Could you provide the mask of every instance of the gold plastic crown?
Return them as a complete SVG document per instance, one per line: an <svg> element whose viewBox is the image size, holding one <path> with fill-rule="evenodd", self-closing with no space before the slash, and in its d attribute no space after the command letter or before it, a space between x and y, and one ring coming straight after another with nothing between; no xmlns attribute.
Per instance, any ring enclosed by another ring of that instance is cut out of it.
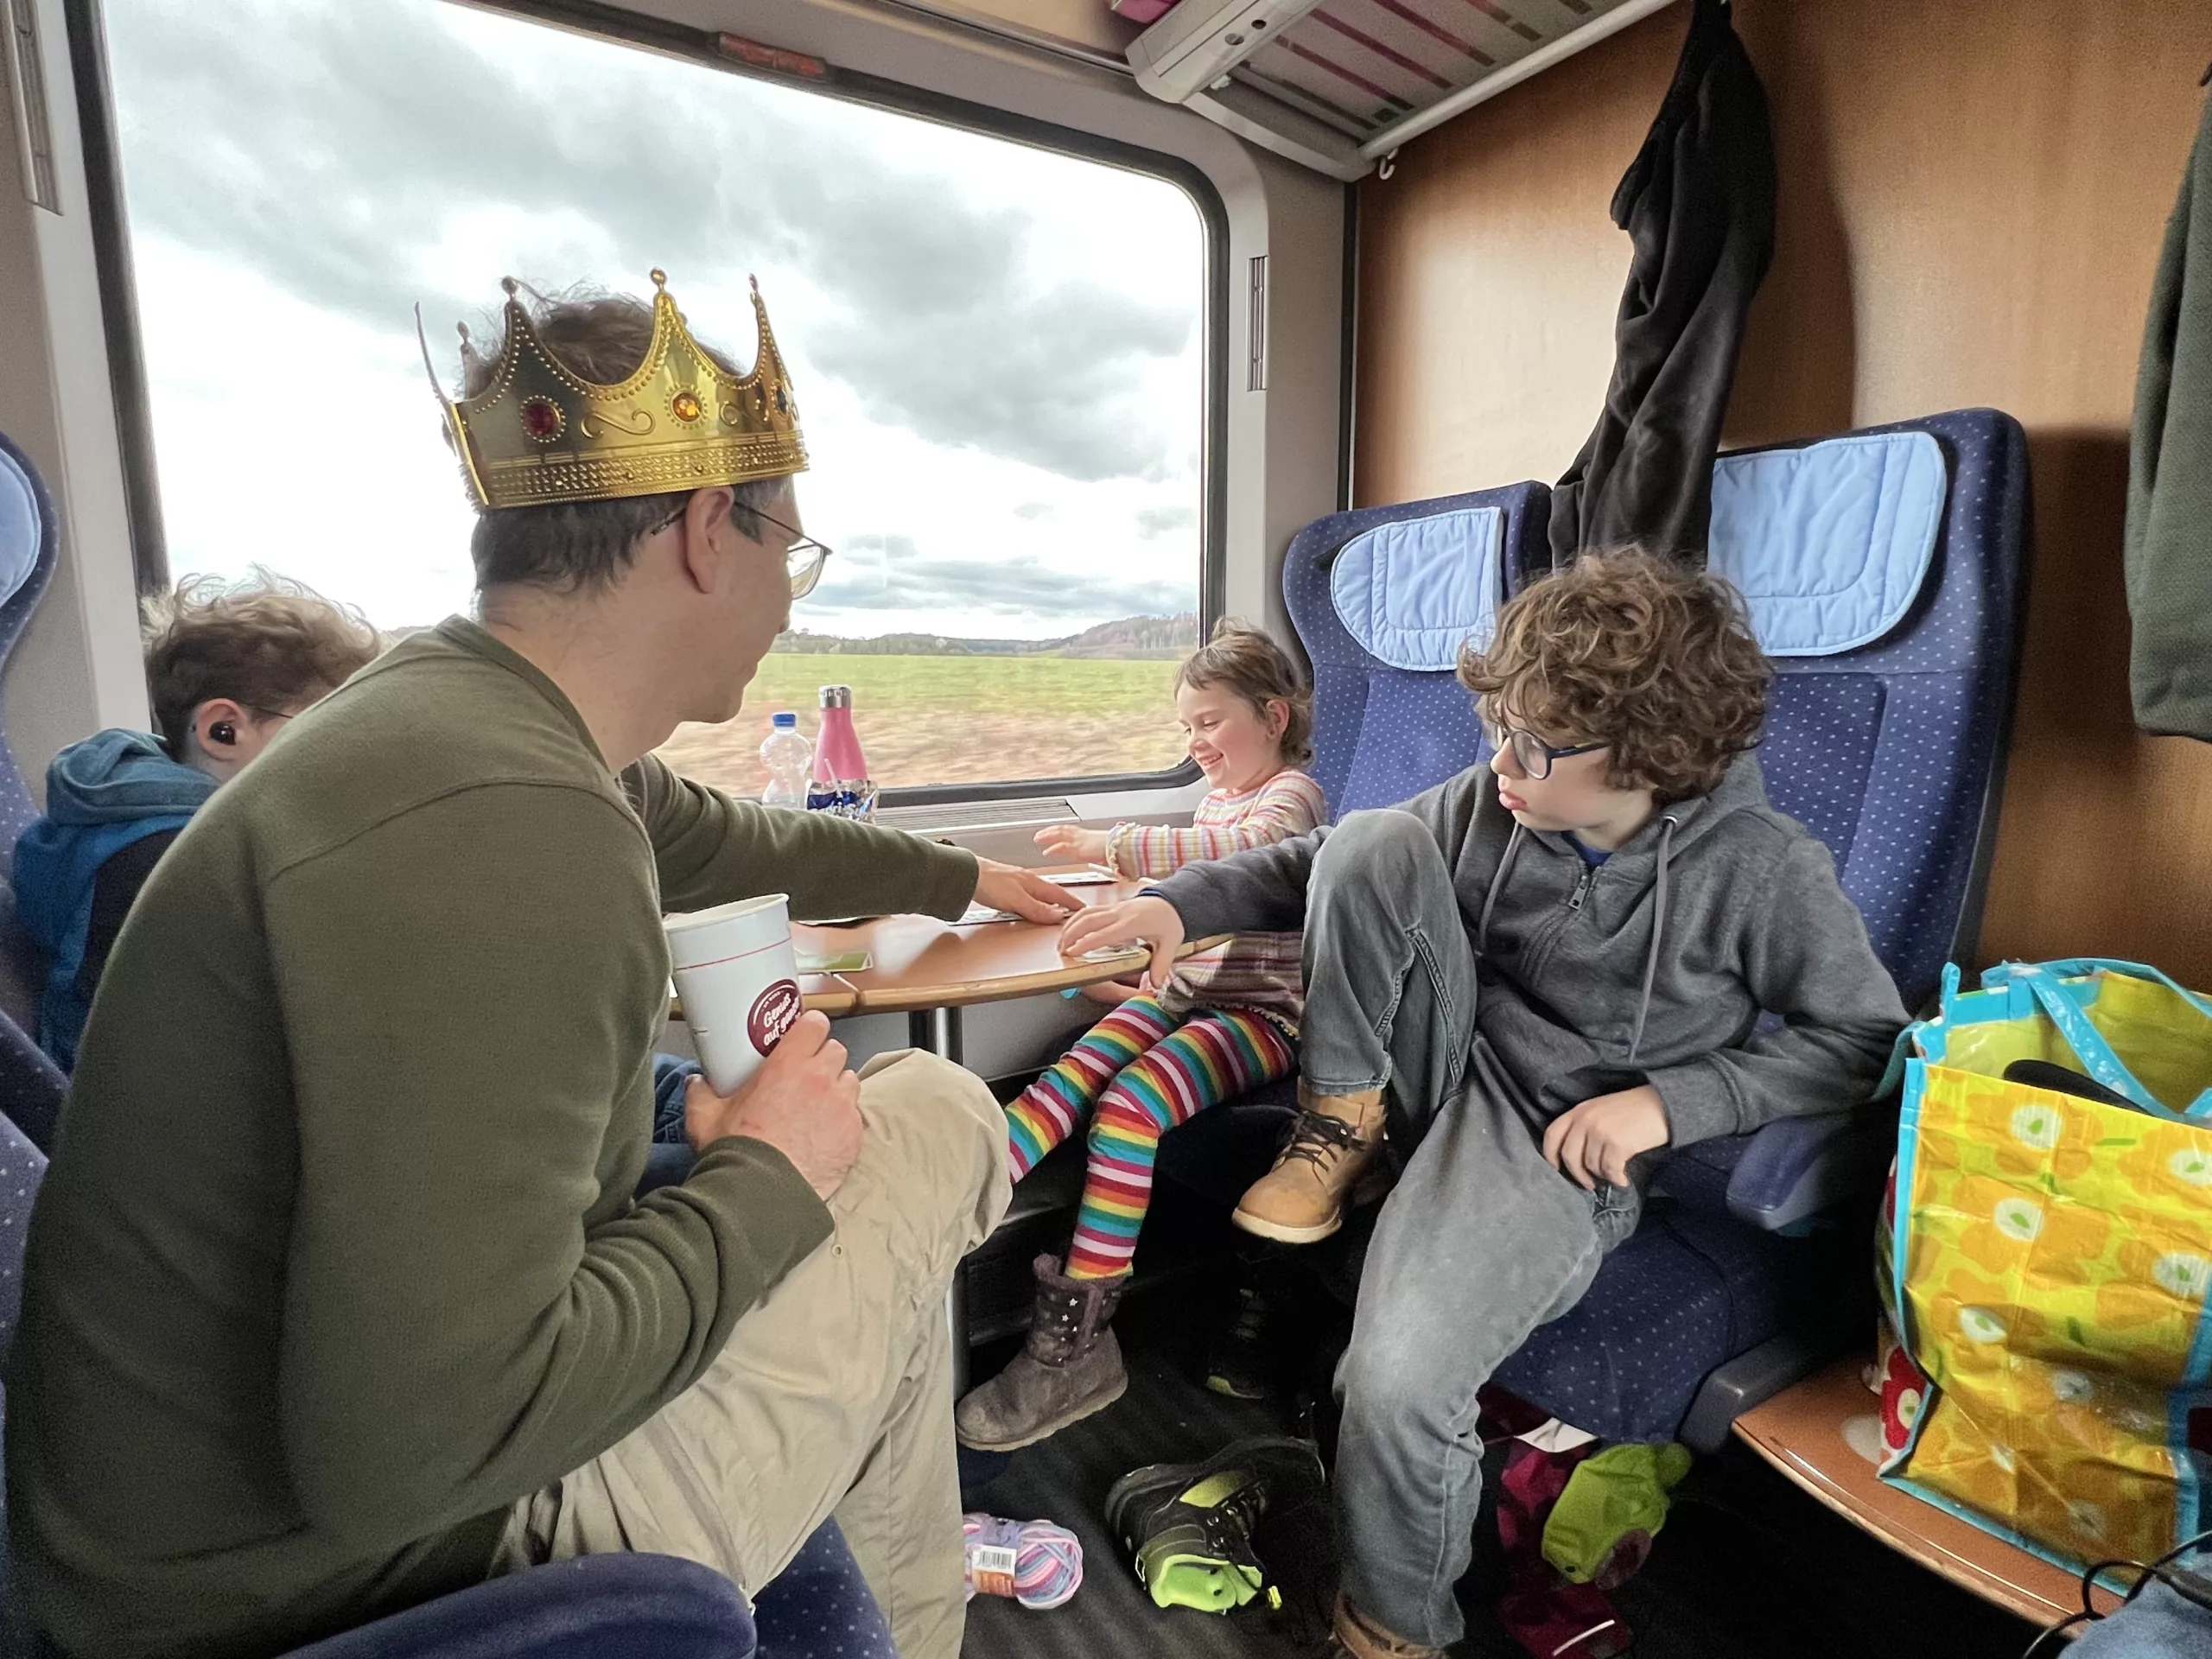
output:
<svg viewBox="0 0 2212 1659"><path fill-rule="evenodd" d="M759 345L752 372L741 377L727 372L696 343L655 269L654 330L645 358L630 377L613 385L588 381L563 365L539 338L512 278L505 279L505 337L490 381L481 393L454 402L437 388L449 435L478 505L496 508L621 499L783 476L806 469L808 463L787 371L778 350L756 281L752 287Z"/></svg>

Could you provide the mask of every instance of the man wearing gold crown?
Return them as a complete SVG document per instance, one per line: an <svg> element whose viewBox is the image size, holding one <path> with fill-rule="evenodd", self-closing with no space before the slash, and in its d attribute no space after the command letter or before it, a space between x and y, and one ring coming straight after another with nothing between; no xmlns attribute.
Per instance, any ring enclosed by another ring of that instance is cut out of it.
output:
<svg viewBox="0 0 2212 1659"><path fill-rule="evenodd" d="M512 284L499 356L476 356L447 421L474 499L480 622L455 619L396 648L293 726L246 779L205 808L156 868L112 957L83 1042L67 1125L31 1222L22 1313L8 1375L8 1504L24 1593L41 1629L70 1656L269 1655L500 1572L575 1554L638 1549L690 1556L758 1591L834 1511L909 1659L954 1659L963 1585L944 1293L960 1255L987 1234L1007 1202L1003 1116L977 1078L926 1055L884 1057L855 1078L819 1014L805 1015L751 1080L727 1099L695 1083L686 1113L697 1163L683 1183L632 1199L652 1123L652 1045L665 1016L669 957L659 915L783 890L799 917L909 910L956 918L971 899L1057 920L1060 895L1038 877L918 838L829 817L766 810L677 779L651 752L683 721L725 721L822 557L799 534L790 477L806 465L787 375L761 311L757 363L745 376L696 344L667 294L522 303ZM374 480L347 470L341 412L329 413L333 486L373 502Z"/></svg>

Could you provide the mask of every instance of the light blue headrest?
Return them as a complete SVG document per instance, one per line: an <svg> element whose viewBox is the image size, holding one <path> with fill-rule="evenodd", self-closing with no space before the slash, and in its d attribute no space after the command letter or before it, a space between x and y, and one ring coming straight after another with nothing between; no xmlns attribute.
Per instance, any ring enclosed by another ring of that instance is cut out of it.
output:
<svg viewBox="0 0 2212 1659"><path fill-rule="evenodd" d="M1929 570L1948 495L1948 478L1941 448L1926 431L1838 437L1804 447L1720 458L1715 464L1708 567L1736 585L1746 596L1759 642L1770 656L1821 656L1849 651L1878 639L1903 620Z"/></svg>
<svg viewBox="0 0 2212 1659"><path fill-rule="evenodd" d="M1503 512L1497 507L1482 507L1384 524L1355 537L1340 550L1329 574L1332 602L1349 634L1368 652L1389 666L1418 671L1452 670L1462 643L1471 639L1478 651L1490 644L1501 584Z"/></svg>
<svg viewBox="0 0 2212 1659"><path fill-rule="evenodd" d="M0 449L0 604L14 595L32 575L40 551L43 524L29 478L12 456Z"/></svg>

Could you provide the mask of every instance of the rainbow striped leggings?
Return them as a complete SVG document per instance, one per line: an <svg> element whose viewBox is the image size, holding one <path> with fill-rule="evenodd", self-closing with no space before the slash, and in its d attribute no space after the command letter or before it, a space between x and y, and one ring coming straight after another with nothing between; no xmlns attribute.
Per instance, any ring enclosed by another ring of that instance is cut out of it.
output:
<svg viewBox="0 0 2212 1659"><path fill-rule="evenodd" d="M1295 1049L1279 1026L1246 1009L1198 1009L1184 1017L1170 1014L1154 997L1139 995L1109 1013L1008 1108L1010 1170L1017 1181L1092 1113L1087 1179L1065 1272L1072 1278L1110 1277L1128 1272L1150 1195L1160 1136L1204 1109L1292 1072Z"/></svg>

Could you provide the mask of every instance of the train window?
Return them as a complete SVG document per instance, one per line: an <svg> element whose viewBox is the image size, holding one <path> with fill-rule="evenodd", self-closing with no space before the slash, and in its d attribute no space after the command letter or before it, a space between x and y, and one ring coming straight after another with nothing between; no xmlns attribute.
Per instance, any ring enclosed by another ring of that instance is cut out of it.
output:
<svg viewBox="0 0 2212 1659"><path fill-rule="evenodd" d="M412 318L420 300L442 372L454 374L454 321L483 332L503 273L544 286L589 276L650 293L645 273L662 266L702 337L751 353L747 274L757 274L801 397L814 467L798 483L807 528L836 552L732 723L679 730L664 752L694 777L748 791L771 710L792 707L810 729L819 685L847 683L877 782L895 789L1169 772L1183 762L1169 695L1173 661L1195 641L1203 583L1210 231L1192 194L1176 181L1090 156L726 73L707 64L435 0L108 1L105 23L163 529L172 571L234 573L261 563L361 605L387 630L419 628L469 604L468 515L426 385Z"/></svg>

